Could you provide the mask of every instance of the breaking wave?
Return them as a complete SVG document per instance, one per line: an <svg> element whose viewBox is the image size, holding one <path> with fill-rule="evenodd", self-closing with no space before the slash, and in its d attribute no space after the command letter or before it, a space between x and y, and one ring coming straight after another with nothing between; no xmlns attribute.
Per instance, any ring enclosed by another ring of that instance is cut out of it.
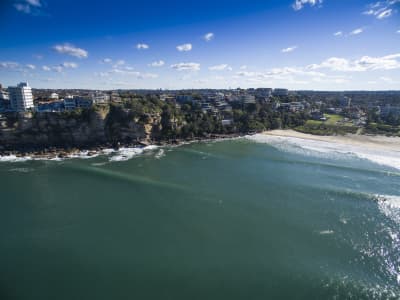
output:
<svg viewBox="0 0 400 300"><path fill-rule="evenodd" d="M400 144L399 147L399 151L395 151L376 149L353 145L322 141L312 140L293 137L271 136L260 134L249 136L246 139L259 143L266 143L282 151L295 153L310 156L316 156L340 159L344 157L356 157L360 159L367 160L380 165L395 168L400 170Z"/></svg>

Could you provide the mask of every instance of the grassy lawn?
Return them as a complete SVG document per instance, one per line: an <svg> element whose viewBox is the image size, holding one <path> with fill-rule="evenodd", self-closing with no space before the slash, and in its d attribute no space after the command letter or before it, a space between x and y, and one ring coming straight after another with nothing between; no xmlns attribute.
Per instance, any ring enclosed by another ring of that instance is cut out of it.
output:
<svg viewBox="0 0 400 300"><path fill-rule="evenodd" d="M344 118L342 116L333 114L326 114L324 115L327 119L328 120L324 122L325 124L330 125L337 125L335 124L339 121L342 121Z"/></svg>
<svg viewBox="0 0 400 300"><path fill-rule="evenodd" d="M294 129L298 131L305 133L309 133L317 135L343 135L347 133L357 133L357 127L353 125L352 121L344 123L338 123L339 121L343 121L344 118L342 116L333 114L325 114L327 121L308 120L304 126L300 126Z"/></svg>

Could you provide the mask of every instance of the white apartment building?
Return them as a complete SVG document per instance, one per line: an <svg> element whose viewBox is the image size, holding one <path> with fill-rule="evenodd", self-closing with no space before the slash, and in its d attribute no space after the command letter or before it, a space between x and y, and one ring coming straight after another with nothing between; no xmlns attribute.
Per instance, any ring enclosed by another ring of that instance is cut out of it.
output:
<svg viewBox="0 0 400 300"><path fill-rule="evenodd" d="M8 87L9 96L11 107L12 110L17 111L26 111L30 109L34 108L33 97L31 88L27 82L23 82L14 87Z"/></svg>
<svg viewBox="0 0 400 300"><path fill-rule="evenodd" d="M0 100L9 100L9 96L8 92L4 91L5 90L0 90Z"/></svg>
<svg viewBox="0 0 400 300"><path fill-rule="evenodd" d="M59 99L59 95L56 93L51 93L50 98L50 99L54 100L58 100Z"/></svg>
<svg viewBox="0 0 400 300"><path fill-rule="evenodd" d="M110 101L110 95L101 92L97 92L93 94L92 93L91 97L93 101L93 103L98 104L108 104Z"/></svg>

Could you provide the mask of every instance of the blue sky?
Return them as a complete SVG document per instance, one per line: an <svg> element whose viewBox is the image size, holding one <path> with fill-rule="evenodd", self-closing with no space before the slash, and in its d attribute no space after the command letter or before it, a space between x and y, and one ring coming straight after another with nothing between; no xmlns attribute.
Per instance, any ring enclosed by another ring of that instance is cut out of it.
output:
<svg viewBox="0 0 400 300"><path fill-rule="evenodd" d="M0 61L0 83L6 86L27 80L35 88L50 88L132 89L141 88L155 89L281 87L292 89L337 90L377 90L400 89L400 0L383 0L376 2L353 0L206 0L189 2L175 0L165 1L20 0L7 0L0 3L0 32L1 36Z"/></svg>

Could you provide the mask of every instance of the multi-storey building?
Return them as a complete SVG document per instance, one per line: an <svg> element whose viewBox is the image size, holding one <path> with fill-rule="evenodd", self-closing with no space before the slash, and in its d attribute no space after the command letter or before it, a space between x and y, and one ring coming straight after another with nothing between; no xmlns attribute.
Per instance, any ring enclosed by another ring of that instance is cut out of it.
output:
<svg viewBox="0 0 400 300"><path fill-rule="evenodd" d="M26 111L31 109L34 108L33 97L31 88L27 82L23 82L14 87L9 87L8 89L11 108L12 110L17 111Z"/></svg>

